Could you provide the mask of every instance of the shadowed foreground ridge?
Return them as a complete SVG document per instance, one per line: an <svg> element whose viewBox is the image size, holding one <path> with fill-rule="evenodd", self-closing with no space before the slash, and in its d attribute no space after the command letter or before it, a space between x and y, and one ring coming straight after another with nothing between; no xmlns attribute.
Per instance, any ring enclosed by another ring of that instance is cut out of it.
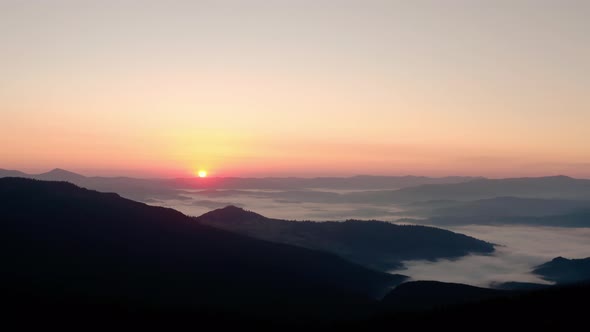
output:
<svg viewBox="0 0 590 332"><path fill-rule="evenodd" d="M458 330L501 328L511 324L531 328L561 328L585 322L585 306L578 304L590 295L588 282L531 291L504 291L436 282L410 282L394 288L381 302L370 297L403 279L364 268L323 252L258 240L202 225L174 210L149 206L109 194L83 189L64 182L48 182L15 178L0 179L0 251L3 255L0 281L5 318L18 320L20 324L76 323L79 319L88 325L130 322L130 327L149 326L154 322L167 328L176 325L194 324L195 328L223 328L268 327L274 330L289 328L311 330L390 330L394 327L419 329L449 327ZM235 208L224 211L231 215L245 212ZM265 218L252 212L246 212L252 219Z"/></svg>
<svg viewBox="0 0 590 332"><path fill-rule="evenodd" d="M510 295L508 291L486 288L477 287L463 284L453 283L447 283L435 281L416 281L402 284L394 289L381 300L382 304L389 310L409 312L414 311L422 311L439 307L456 305L470 303L476 303L485 300Z"/></svg>
<svg viewBox="0 0 590 332"><path fill-rule="evenodd" d="M590 282L585 282L564 286L555 286L543 289L528 291L504 291L481 289L465 285L439 283L434 282L405 283L403 289L391 291L389 300L384 299L383 312L369 319L346 325L342 328L352 331L361 329L381 331L392 330L391 326L421 331L439 330L446 328L456 331L504 331L516 328L526 331L549 331L575 330L587 324L587 307L583 304L590 295ZM410 306L398 307L395 303L403 297L411 297ZM418 302L416 298L420 298L425 302ZM394 299L394 303L386 303ZM414 302L418 306L411 306Z"/></svg>
<svg viewBox="0 0 590 332"><path fill-rule="evenodd" d="M335 253L347 259L376 269L389 270L402 267L402 260L424 259L429 260L458 257L473 253L490 253L494 251L493 244L467 236L438 228L412 225L397 225L387 222L350 220L343 222L331 222L289 221L269 218L234 206L230 206L212 211L194 219L200 223L270 241L290 244Z"/></svg>
<svg viewBox="0 0 590 332"><path fill-rule="evenodd" d="M330 317L352 315L360 307L373 303L371 297L379 295L389 286L400 282L403 277L376 272L348 262L334 255L312 250L258 240L201 225L175 210L149 206L109 194L86 190L64 182L47 182L17 178L0 179L1 252L6 256L3 260L3 272L0 276L4 301L13 304L9 313L47 315L54 318L73 315L124 316L190 315L194 317L245 316L263 319L270 317L283 317L288 320L297 317Z"/></svg>

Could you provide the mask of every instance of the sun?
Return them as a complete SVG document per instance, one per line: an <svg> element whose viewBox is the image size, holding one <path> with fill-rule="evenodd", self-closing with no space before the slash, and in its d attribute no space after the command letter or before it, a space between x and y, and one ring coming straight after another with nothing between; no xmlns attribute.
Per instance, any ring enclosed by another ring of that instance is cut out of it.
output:
<svg viewBox="0 0 590 332"><path fill-rule="evenodd" d="M203 178L207 177L207 171L203 170L199 170L197 173L198 177Z"/></svg>

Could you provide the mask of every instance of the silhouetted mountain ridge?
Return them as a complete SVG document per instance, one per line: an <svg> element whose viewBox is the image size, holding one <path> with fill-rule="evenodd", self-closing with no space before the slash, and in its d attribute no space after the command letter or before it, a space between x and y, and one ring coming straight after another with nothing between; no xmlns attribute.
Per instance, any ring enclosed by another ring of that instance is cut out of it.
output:
<svg viewBox="0 0 590 332"><path fill-rule="evenodd" d="M590 209L576 209L569 213L557 215L535 216L505 216L487 215L483 213L481 215L445 216L437 216L429 218L425 220L408 219L408 218L397 220L407 222L419 222L442 226L447 225L466 225L470 224L487 225L517 225L540 226L563 227L576 227L581 228L586 227L590 227ZM508 212L506 214L510 215L512 213ZM534 211L530 214L536 214ZM552 201L548 200L549 204Z"/></svg>
<svg viewBox="0 0 590 332"><path fill-rule="evenodd" d="M86 178L85 176L59 168L56 168L48 172L39 174L33 177L40 180L53 181L66 181L70 182L82 180Z"/></svg>
<svg viewBox="0 0 590 332"><path fill-rule="evenodd" d="M590 280L590 257L582 259L567 259L561 256L555 258L550 261L540 265L534 268L533 273L540 275L543 279L561 284L569 283L573 283Z"/></svg>
<svg viewBox="0 0 590 332"><path fill-rule="evenodd" d="M259 214L249 210L239 207L232 205L228 205L228 206L208 212L202 215L199 219L201 218L213 221L229 222L242 219L246 219L252 221L265 221L269 220L269 219Z"/></svg>
<svg viewBox="0 0 590 332"><path fill-rule="evenodd" d="M432 281L414 281L401 284L395 288L383 298L381 304L389 310L400 311L421 311L428 310L440 307L479 302L490 299L510 295L511 293L507 291L495 289L477 287L463 284Z"/></svg>
<svg viewBox="0 0 590 332"><path fill-rule="evenodd" d="M590 295L590 283L585 282L564 286L558 286L526 291L512 291L490 290L464 285L424 281L400 285L383 300L382 313L358 322L345 322L335 330L359 331L357 330L378 331L392 330L392 328L425 331L439 330L468 331L480 330L487 331L498 331L508 329L537 330L541 331L576 330L587 323L587 308L582 304Z"/></svg>
<svg viewBox="0 0 590 332"><path fill-rule="evenodd" d="M199 223L270 241L290 244L334 253L357 263L383 270L389 270L402 267L401 260L426 259L431 260L464 256L470 253L490 253L495 250L492 244L468 236L437 228L412 225L400 225L374 220L365 221L351 220L340 222L291 221L267 218L261 215L234 206L230 206L203 214L195 219Z"/></svg>
<svg viewBox="0 0 590 332"><path fill-rule="evenodd" d="M116 192L124 197L136 200L147 201L151 199L183 199L182 192L175 188L171 187L167 180L155 179L142 179L126 177L88 177L63 169L57 168L48 172L39 174L28 174L16 171L0 170L0 178L7 177L18 177L50 181L67 181L82 187L95 190L107 192Z"/></svg>
<svg viewBox="0 0 590 332"><path fill-rule="evenodd" d="M134 317L130 327L153 327L154 319L163 318L163 327L169 329L176 324L190 324L203 329L221 329L232 323L234 329L272 325L274 330L284 330L284 326L308 330L321 329L352 330L450 328L457 330L515 327L542 329L570 329L585 322L586 307L579 304L590 296L589 283L582 283L527 292L503 292L464 285L422 281L403 284L392 290L377 308L370 295L397 282L397 277L371 271L326 253L253 239L202 225L174 210L150 206L122 198L118 195L83 189L66 182L50 182L13 178L0 179L0 251L3 255L0 288L2 294L4 323L12 319L24 324L41 324L45 327L56 321L77 324L79 319L87 326L121 324L126 318ZM231 206L217 215L224 218L247 215L250 220L267 221L263 216ZM559 265L588 260L570 260L559 257L548 263Z"/></svg>
<svg viewBox="0 0 590 332"><path fill-rule="evenodd" d="M23 172L15 170L11 170L3 169L0 168L0 178L5 177L25 177L29 176L29 175Z"/></svg>
<svg viewBox="0 0 590 332"><path fill-rule="evenodd" d="M477 179L476 177L458 176L441 177L437 178L433 177L417 176L386 176L364 175L359 175L350 177L316 177L312 178L284 177L247 178L233 177L191 178L180 178L173 180L178 188L188 188L203 189L207 188L226 189L263 189L286 190L302 190L318 188L341 190L353 189L356 190L377 190L401 188L426 184L457 183Z"/></svg>
<svg viewBox="0 0 590 332"><path fill-rule="evenodd" d="M150 206L122 198L117 195L87 190L65 182L50 182L18 178L2 178L0 182L0 252L11 253L2 261L3 272L0 276L4 301L12 301L12 309L40 313L51 308L50 312L88 313L96 311L97 315L158 312L199 314L205 312L231 315L237 313L261 317L282 316L287 317L351 315L360 307L372 303L371 296L378 296L390 286L399 283L403 277L376 272L346 261L334 255L313 250L258 240L199 224L175 210Z"/></svg>
<svg viewBox="0 0 590 332"><path fill-rule="evenodd" d="M244 178L234 177L222 177L162 179L149 179L126 177L88 177L66 170L57 168L48 172L40 174L28 174L18 171L0 170L0 177L20 177L54 181L67 181L86 188L108 192L116 192L127 198L149 202L171 199L178 200L187 200L184 189L201 189L203 195L213 195L217 194L225 196L232 194L231 190L268 189L285 191L269 198L275 199L298 200L302 199L320 202L342 202L345 198L336 193L308 190L312 188L325 188L335 190L347 189L362 190L371 190L399 188L427 183L454 183L475 179L471 177L449 177L437 178L414 176L366 176L340 177L303 178L291 177ZM263 193L244 192L249 195L261 196Z"/></svg>
<svg viewBox="0 0 590 332"><path fill-rule="evenodd" d="M548 177L514 178L500 179L478 179L459 183L445 184L428 184L400 189L393 191L388 191L357 193L352 193L348 195L351 199L362 202L372 201L377 202L406 203L445 200L469 201L474 200L508 196L530 198L584 199L590 198L590 179L576 179L565 176L550 176Z"/></svg>
<svg viewBox="0 0 590 332"><path fill-rule="evenodd" d="M465 202L459 201L437 201L409 204L409 210L404 212L421 217L429 217L426 222L430 224L441 225L486 224L513 224L537 226L574 227L590 227L590 200L577 200L510 197L496 197L492 198Z"/></svg>
<svg viewBox="0 0 590 332"><path fill-rule="evenodd" d="M537 198L503 197L494 197L496 198L486 199L468 202L462 202L451 206L434 209L431 214L438 216L461 217L480 217L484 216L491 217L519 217L523 216L530 217L538 217L552 215L559 215L573 212L577 210L586 209L590 209L590 200L541 199Z"/></svg>

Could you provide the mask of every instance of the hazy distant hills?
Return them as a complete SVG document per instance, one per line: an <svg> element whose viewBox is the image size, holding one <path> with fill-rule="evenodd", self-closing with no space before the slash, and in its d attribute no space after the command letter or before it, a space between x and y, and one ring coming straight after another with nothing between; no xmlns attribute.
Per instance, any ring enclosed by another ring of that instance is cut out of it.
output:
<svg viewBox="0 0 590 332"><path fill-rule="evenodd" d="M565 176L552 176L550 177L494 179L479 179L465 182L449 184L429 184L405 188L393 191L367 192L349 194L355 201L373 201L378 202L401 203L454 200L465 201L510 196L514 197L533 198L578 199L590 199L590 180L584 179L576 179Z"/></svg>
<svg viewBox="0 0 590 332"><path fill-rule="evenodd" d="M509 198L550 199L560 206L555 208L565 210L567 202L558 202L568 200L586 201L590 200L590 180L584 179L576 179L564 176L552 176L548 177L495 179L475 179L456 183L413 185L394 190L365 190L341 193L305 190L288 190L271 193L265 192L257 193L258 196L268 198L275 197L289 201L325 203L368 204L383 205L404 205L411 211L416 210L423 212L441 213L445 211L431 211L435 208L440 209L454 206L458 203L490 199L498 199L494 202L487 202L491 209L493 204L514 203L506 201L502 202L502 198ZM526 209L526 201L515 202L520 205L520 209ZM219 193L219 191L202 191L204 195ZM543 206L544 209L550 209L554 207ZM486 204L485 201L478 204ZM579 204L575 202L571 205Z"/></svg>
<svg viewBox="0 0 590 332"><path fill-rule="evenodd" d="M510 197L499 197L472 201L433 201L410 204L406 213L428 218L427 223L442 225L480 224L513 224L537 226L578 227L590 227L590 200L576 200Z"/></svg>
<svg viewBox="0 0 590 332"><path fill-rule="evenodd" d="M319 188L337 190L368 190L391 189L428 184L439 184L456 183L478 179L474 177L462 177L456 176L439 178L416 176L378 176L362 175L350 177L328 177L308 178L286 177L248 178L230 177L188 178L166 179L144 179L124 177L88 177L65 170L57 168L48 172L40 174L27 174L19 171L0 169L0 177L22 177L54 181L66 181L92 189L117 192L129 198L143 199L149 196L168 198L181 198L176 190L189 189L200 189L204 190L221 189L261 189L284 190L292 191Z"/></svg>
<svg viewBox="0 0 590 332"><path fill-rule="evenodd" d="M16 170L12 170L0 169L0 178L5 177L16 177L35 178L43 180L54 181L63 181L78 180L86 177L82 175L78 174L62 169L57 168L48 172L39 174L29 174Z"/></svg>
<svg viewBox="0 0 590 332"><path fill-rule="evenodd" d="M20 171L14 170L12 170L0 169L0 178L5 177L31 177L31 175L25 173Z"/></svg>
<svg viewBox="0 0 590 332"><path fill-rule="evenodd" d="M360 175L349 177L317 177L313 178L281 177L246 178L237 177L179 178L166 180L167 184L176 188L211 189L265 189L288 190L322 188L326 189L357 190L371 189L373 190L399 188L429 184L447 184L464 182L483 178L479 177L457 176L442 177L406 176L383 176ZM0 169L0 177L28 177L46 180L61 181L79 180L86 178L110 179L108 177L88 177L62 169L57 168L43 174L28 174L14 170ZM111 177L111 179L124 179L120 177Z"/></svg>
<svg viewBox="0 0 590 332"><path fill-rule="evenodd" d="M401 267L401 261L417 259L432 260L442 258L451 258L463 256L472 253L490 253L495 250L492 244L467 236L438 228L407 225L399 225L378 221L360 221L350 220L343 222L290 221L267 218L261 215L231 206L204 214L194 219L199 223L270 241L284 243L331 252L357 263L384 270L388 270Z"/></svg>
<svg viewBox="0 0 590 332"><path fill-rule="evenodd" d="M533 271L534 274L540 275L543 279L561 284L573 283L590 280L590 257L583 259L568 259L561 257L557 257L552 260L536 267Z"/></svg>
<svg viewBox="0 0 590 332"><path fill-rule="evenodd" d="M454 176L437 178L420 176L383 176L360 175L349 177L324 177L308 178L286 177L256 178L222 177L224 178L181 178L173 180L178 188L194 188L198 189L203 188L228 189L262 189L291 190L312 189L316 188L342 190L370 190L391 189L422 185L427 184L443 184L458 183L478 179L478 177L468 177Z"/></svg>
<svg viewBox="0 0 590 332"><path fill-rule="evenodd" d="M518 198L520 197L497 197L497 198L478 200L469 202L458 202L450 206L432 209L431 214L442 216L467 217L489 216L492 217L518 217L525 216L536 217L565 214L581 210L590 209L590 200L576 200L552 199Z"/></svg>
<svg viewBox="0 0 590 332"><path fill-rule="evenodd" d="M347 197L334 193L313 191L312 188L319 188L335 190L369 190L390 189L434 183L454 183L478 179L473 177L446 177L438 178L415 176L374 176L364 175L349 177L330 177L308 178L284 177L262 178L216 177L203 178L149 179L122 177L88 177L65 170L57 168L48 172L40 174L27 174L19 171L0 169L0 177L21 177L53 181L67 181L86 188L108 192L115 192L127 198L148 202L154 199L161 200L186 200L187 198L183 193L183 189L202 190L204 196L212 197L217 194L227 196L234 194L244 193L252 196L253 192L242 192L238 190L257 189L275 190L282 191L273 194L273 199L293 201L309 201L327 203L334 203L346 201ZM268 197L269 193L257 193L259 197L264 196Z"/></svg>
<svg viewBox="0 0 590 332"><path fill-rule="evenodd" d="M438 216L430 218L426 220L422 220L402 219L408 221L419 221L422 223L426 223L438 225L466 225L470 224L491 225L517 225L540 226L565 227L590 227L590 210L580 210L575 212L559 215L554 215L534 217L521 216L507 217L488 216L484 215L468 217Z"/></svg>
<svg viewBox="0 0 590 332"><path fill-rule="evenodd" d="M170 186L167 180L155 179L143 179L124 177L88 177L62 169L57 168L48 172L40 174L27 174L17 171L6 170L0 169L0 178L7 177L18 177L29 178L48 181L65 181L90 189L108 192L115 192L127 198L144 201L152 199L186 199L181 194L183 193Z"/></svg>
<svg viewBox="0 0 590 332"><path fill-rule="evenodd" d="M82 181L87 178L82 175L62 169L57 168L48 172L31 176L39 180L52 181L65 181L73 183L78 181Z"/></svg>
<svg viewBox="0 0 590 332"><path fill-rule="evenodd" d="M125 197L146 202L165 205L170 201L211 209L231 204L245 206L244 202L256 202L271 201L282 206L293 204L339 204L342 210L346 209L348 215L343 218L378 218L408 216L419 218L431 218L426 222L438 225L482 224L517 224L547 226L590 227L590 180L558 176L526 178L492 179L461 177L432 178L413 176L394 177L384 176L370 176L311 178L206 178L176 179L142 179L123 177L87 177L59 168L46 173L33 175L16 171L0 169L0 177L25 177L43 180L67 181L86 188L108 192L115 192ZM310 212L310 220L314 215L327 220L333 211L329 208L324 211ZM401 189L385 190L393 187Z"/></svg>
<svg viewBox="0 0 590 332"><path fill-rule="evenodd" d="M295 199L302 198L307 201L352 203L356 202L396 204L435 201L469 201L501 197L568 199L590 199L590 180L558 176L526 178L491 179L468 177L449 177L435 178L415 176L367 176L312 178L219 178L145 179L122 177L87 177L61 169L55 169L49 172L40 174L27 174L17 171L0 169L0 177L24 177L55 181L66 181L93 189L127 193L138 196L155 195L160 194L164 196L173 195L178 199L179 189L202 189L204 194L213 195L217 189L226 195L231 195L231 191L226 190L269 189L277 190L274 194L285 195L280 199ZM361 192L342 193L311 191L311 189L353 190ZM399 188L393 191L384 189Z"/></svg>
<svg viewBox="0 0 590 332"><path fill-rule="evenodd" d="M197 314L205 312L230 314L237 312L254 316L349 315L352 307L372 302L371 298L403 280L402 276L375 272L328 253L255 239L203 225L173 210L145 205L110 194L83 189L64 182L51 182L14 178L0 178L0 250L3 254L0 282L4 303L11 303L11 310L36 313L51 312L57 315L82 315L97 311L100 315L156 312Z"/></svg>
<svg viewBox="0 0 590 332"><path fill-rule="evenodd" d="M584 209L571 212L566 214L537 217L524 217L506 218L505 222L508 223L532 225L545 226L570 227L590 227L590 209Z"/></svg>

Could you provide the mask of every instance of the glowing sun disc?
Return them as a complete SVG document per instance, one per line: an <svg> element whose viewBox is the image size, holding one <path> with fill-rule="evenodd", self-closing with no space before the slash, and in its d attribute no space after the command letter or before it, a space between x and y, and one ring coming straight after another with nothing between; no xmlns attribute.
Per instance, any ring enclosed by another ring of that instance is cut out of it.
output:
<svg viewBox="0 0 590 332"><path fill-rule="evenodd" d="M199 176L197 177L204 178L207 176L207 171L201 170L199 171L198 171L197 175Z"/></svg>

